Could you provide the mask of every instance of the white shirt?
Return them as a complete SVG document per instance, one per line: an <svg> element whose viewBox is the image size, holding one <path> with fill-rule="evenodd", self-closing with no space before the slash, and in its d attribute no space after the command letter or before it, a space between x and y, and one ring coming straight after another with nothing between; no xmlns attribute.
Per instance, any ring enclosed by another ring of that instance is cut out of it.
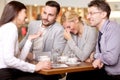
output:
<svg viewBox="0 0 120 80"><path fill-rule="evenodd" d="M19 51L18 44L18 31L16 25L14 23L10 22L11 23L7 23L0 27L0 69L5 68L14 68L27 72L34 72L35 70L35 65L33 64L28 63L23 60L25 59L27 54L24 55L25 51L26 52L24 48L23 51L21 52L24 52L19 55ZM32 45L30 44L31 45L26 44L28 45L26 45L23 47L26 48L26 46L30 47ZM17 56L20 55L19 56L19 57L20 58L15 57ZM31 43L29 41L26 43Z"/></svg>

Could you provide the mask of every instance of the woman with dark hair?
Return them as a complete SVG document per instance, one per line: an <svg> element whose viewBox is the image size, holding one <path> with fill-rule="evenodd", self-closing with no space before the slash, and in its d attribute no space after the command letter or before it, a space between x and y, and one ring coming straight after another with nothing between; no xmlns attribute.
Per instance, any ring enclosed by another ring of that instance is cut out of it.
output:
<svg viewBox="0 0 120 80"><path fill-rule="evenodd" d="M27 40L25 46L24 45L23 49L21 53L19 52L18 43L18 27L19 27L23 24L24 24L26 16L26 9L25 5L17 1L10 1L5 7L0 20L0 80L43 80L40 75L33 72L35 72L44 69L50 69L51 67L51 63L46 61L47 62L39 62L35 65L24 61L27 55L28 55L25 50L30 48L32 44L31 39L37 38L41 34L34 35L30 35ZM25 49L24 48L24 47L27 48Z"/></svg>

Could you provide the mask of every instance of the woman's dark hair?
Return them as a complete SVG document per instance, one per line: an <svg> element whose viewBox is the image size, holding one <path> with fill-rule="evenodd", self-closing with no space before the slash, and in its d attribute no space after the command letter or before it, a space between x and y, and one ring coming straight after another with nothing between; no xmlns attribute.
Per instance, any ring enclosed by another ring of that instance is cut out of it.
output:
<svg viewBox="0 0 120 80"><path fill-rule="evenodd" d="M108 19L109 18L111 11L111 9L108 3L104 0L95 0L91 1L88 5L88 7L90 7L94 6L101 10L106 12L107 14Z"/></svg>
<svg viewBox="0 0 120 80"><path fill-rule="evenodd" d="M60 11L60 7L59 3L58 3L55 1L47 1L46 4L46 6L56 7L57 11L56 15L57 13L58 15Z"/></svg>
<svg viewBox="0 0 120 80"><path fill-rule="evenodd" d="M26 7L23 3L16 1L12 1L8 3L5 7L1 16L0 22L0 26L13 20L18 14L22 9L26 9Z"/></svg>

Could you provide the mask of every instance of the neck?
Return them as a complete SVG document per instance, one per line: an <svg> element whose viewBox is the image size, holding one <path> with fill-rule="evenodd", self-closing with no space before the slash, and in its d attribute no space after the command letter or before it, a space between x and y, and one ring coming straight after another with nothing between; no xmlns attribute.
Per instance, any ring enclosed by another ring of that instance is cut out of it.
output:
<svg viewBox="0 0 120 80"><path fill-rule="evenodd" d="M42 24L43 25L40 27L45 28L49 27Z"/></svg>
<svg viewBox="0 0 120 80"><path fill-rule="evenodd" d="M21 25L16 18L12 21L18 28L21 27L22 23Z"/></svg>
<svg viewBox="0 0 120 80"><path fill-rule="evenodd" d="M100 23L96 26L99 31L100 31L102 27L107 19L104 19L100 22L102 23Z"/></svg>
<svg viewBox="0 0 120 80"><path fill-rule="evenodd" d="M21 26L17 24L16 20L11 21L18 27Z"/></svg>

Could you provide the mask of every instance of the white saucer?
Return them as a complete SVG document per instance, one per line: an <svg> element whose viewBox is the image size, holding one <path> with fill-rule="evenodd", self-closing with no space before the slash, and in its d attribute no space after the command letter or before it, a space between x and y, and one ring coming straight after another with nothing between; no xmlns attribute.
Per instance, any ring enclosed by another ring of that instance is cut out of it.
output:
<svg viewBox="0 0 120 80"><path fill-rule="evenodd" d="M65 64L52 64L52 68L64 68L69 66Z"/></svg>
<svg viewBox="0 0 120 80"><path fill-rule="evenodd" d="M63 63L67 62L64 60L58 60L58 62Z"/></svg>
<svg viewBox="0 0 120 80"><path fill-rule="evenodd" d="M69 66L76 66L80 64L82 62L71 63L72 62L67 62L65 63Z"/></svg>

